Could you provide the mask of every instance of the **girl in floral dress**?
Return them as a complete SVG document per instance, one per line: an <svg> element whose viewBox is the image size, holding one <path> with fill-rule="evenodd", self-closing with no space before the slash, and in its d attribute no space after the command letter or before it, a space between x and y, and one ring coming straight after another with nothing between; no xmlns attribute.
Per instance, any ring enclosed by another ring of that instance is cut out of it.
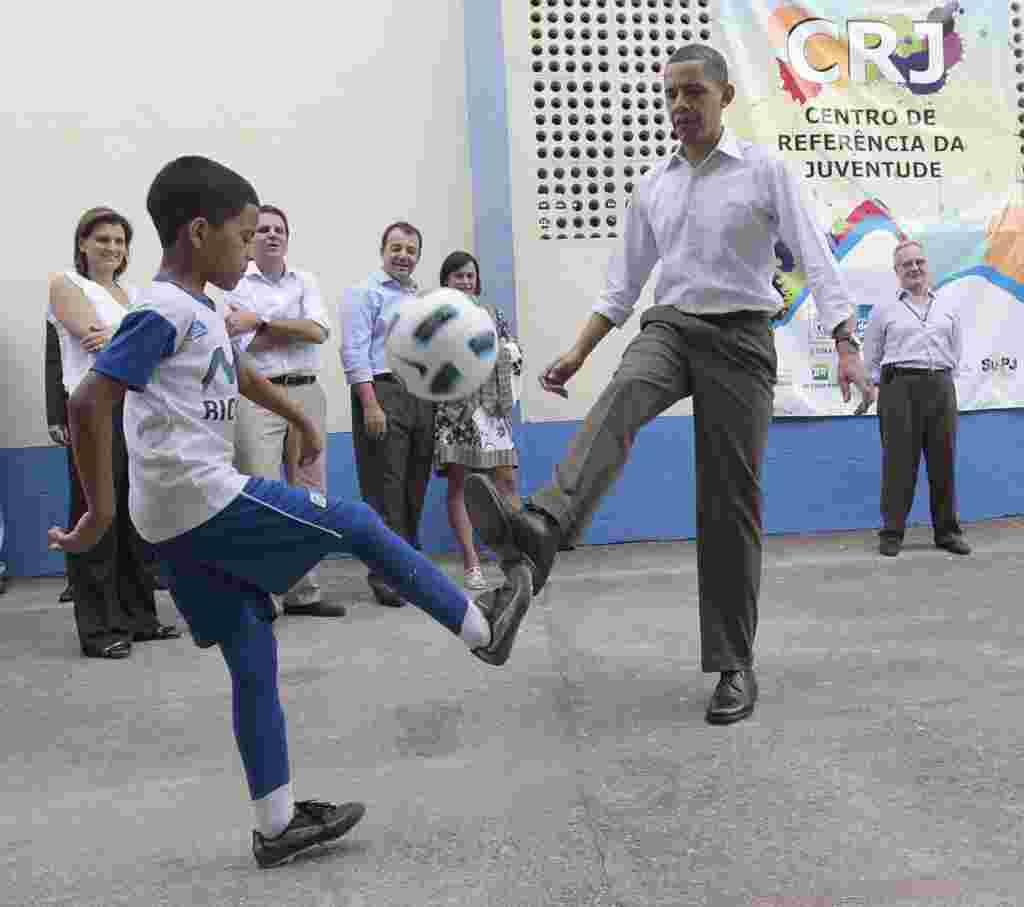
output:
<svg viewBox="0 0 1024 907"><path fill-rule="evenodd" d="M465 478L471 470L488 472L496 486L516 509L520 506L517 488L518 458L511 431L511 414L517 398L522 369L522 353L507 321L494 306L480 302L481 286L479 265L474 256L458 250L448 256L441 267L440 286L462 290L487 310L494 320L498 332L499 352L494 372L477 392L467 398L437 405L435 424L435 467L437 474L448 479L447 502L449 521L463 554L466 588L474 591L488 587L473 540L473 528L466 509L464 497Z"/></svg>

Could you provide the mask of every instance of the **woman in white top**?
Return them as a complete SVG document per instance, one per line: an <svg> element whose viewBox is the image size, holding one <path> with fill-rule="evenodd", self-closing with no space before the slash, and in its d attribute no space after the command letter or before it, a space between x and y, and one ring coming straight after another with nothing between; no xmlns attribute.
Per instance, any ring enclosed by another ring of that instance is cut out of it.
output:
<svg viewBox="0 0 1024 907"><path fill-rule="evenodd" d="M67 574L73 597L76 623L82 652L88 657L123 658L129 655L133 641L176 638L182 634L175 627L160 625L156 614L151 552L130 521L128 502L128 470L121 406L114 413L112 457L117 498L116 520L104 538L92 551L77 555L67 554ZM65 394L70 395L91 368L97 352L108 343L134 299L135 291L118 282L126 268L132 235L131 224L121 215L107 206L88 210L79 221L74 238L75 267L50 277L48 321L53 324L59 337ZM87 508L71 449L68 445L69 480L71 485L69 521L74 525Z"/></svg>

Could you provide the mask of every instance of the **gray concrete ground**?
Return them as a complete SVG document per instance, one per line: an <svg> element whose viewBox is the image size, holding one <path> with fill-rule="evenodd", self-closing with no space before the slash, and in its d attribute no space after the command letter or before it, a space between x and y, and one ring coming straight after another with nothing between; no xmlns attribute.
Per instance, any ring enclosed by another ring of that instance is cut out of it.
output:
<svg viewBox="0 0 1024 907"><path fill-rule="evenodd" d="M1006 520L968 527L976 555L961 559L933 549L926 530L916 530L898 560L879 558L869 533L769 540L758 651L761 701L752 719L724 729L705 725L702 714L715 678L699 673L694 545L685 542L583 549L561 556L548 591L535 602L510 663L503 670L486 667L419 611L384 609L370 603L357 562L331 562L325 570L332 593L353 604L346 620L282 619L277 625L297 796L362 800L369 806L365 819L341 844L278 870L260 871L250 856L251 815L230 727L229 680L217 650L199 651L187 638L139 645L127 662L79 657L69 607L55 604L61 580L17 581L0 601L0 801L0 903L15 905L307 905L311 907L430 905L593 905L599 907L898 905L1015 905L1021 903L1024 772L1021 585L1024 580L1024 521Z"/></svg>

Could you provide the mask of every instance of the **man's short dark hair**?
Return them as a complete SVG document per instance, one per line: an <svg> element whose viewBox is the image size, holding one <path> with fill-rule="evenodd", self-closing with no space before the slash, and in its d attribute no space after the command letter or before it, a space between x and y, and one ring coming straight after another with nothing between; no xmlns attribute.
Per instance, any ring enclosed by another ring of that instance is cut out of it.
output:
<svg viewBox="0 0 1024 907"><path fill-rule="evenodd" d="M147 196L147 208L159 235L162 246L166 249L174 245L182 227L198 217L205 218L213 227L220 227L228 220L239 215L248 204L259 205L257 193L250 183L232 170L212 160L199 156L184 156L176 159L164 166L153 181Z"/></svg>
<svg viewBox="0 0 1024 907"><path fill-rule="evenodd" d="M287 215L285 213L280 207L265 204L259 206L259 214L273 214L277 216L283 221L286 232L286 236L290 237L290 227Z"/></svg>
<svg viewBox="0 0 1024 907"><path fill-rule="evenodd" d="M413 225L407 222L399 221L391 224L385 229L382 235L380 251L383 253L386 247L389 235L396 229L408 234L416 236L421 251L422 253L423 243L421 231Z"/></svg>
<svg viewBox="0 0 1024 907"><path fill-rule="evenodd" d="M666 65L677 63L698 62L702 63L704 74L710 79L724 83L729 81L728 65L726 59L719 51L705 44L693 43L676 49L668 60Z"/></svg>

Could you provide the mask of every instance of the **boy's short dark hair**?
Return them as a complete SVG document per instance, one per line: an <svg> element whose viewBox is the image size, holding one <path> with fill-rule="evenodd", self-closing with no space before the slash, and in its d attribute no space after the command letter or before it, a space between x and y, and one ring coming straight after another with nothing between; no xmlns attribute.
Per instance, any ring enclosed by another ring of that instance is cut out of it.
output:
<svg viewBox="0 0 1024 907"><path fill-rule="evenodd" d="M279 217L283 222L286 232L286 236L290 237L290 226L287 215L280 207L268 204L264 204L259 207L259 214L273 214Z"/></svg>
<svg viewBox="0 0 1024 907"><path fill-rule="evenodd" d="M382 254L386 247L389 235L393 231L397 229L407 234L416 236L422 253L423 241L421 231L413 225L407 222L399 221L391 224L383 231L380 250Z"/></svg>
<svg viewBox="0 0 1024 907"><path fill-rule="evenodd" d="M212 160L199 156L184 156L176 159L164 166L153 181L147 196L147 208L159 235L162 246L166 249L174 245L182 227L197 217L202 217L215 227L220 227L228 220L239 215L248 204L259 205L257 193L250 183L232 170Z"/></svg>

